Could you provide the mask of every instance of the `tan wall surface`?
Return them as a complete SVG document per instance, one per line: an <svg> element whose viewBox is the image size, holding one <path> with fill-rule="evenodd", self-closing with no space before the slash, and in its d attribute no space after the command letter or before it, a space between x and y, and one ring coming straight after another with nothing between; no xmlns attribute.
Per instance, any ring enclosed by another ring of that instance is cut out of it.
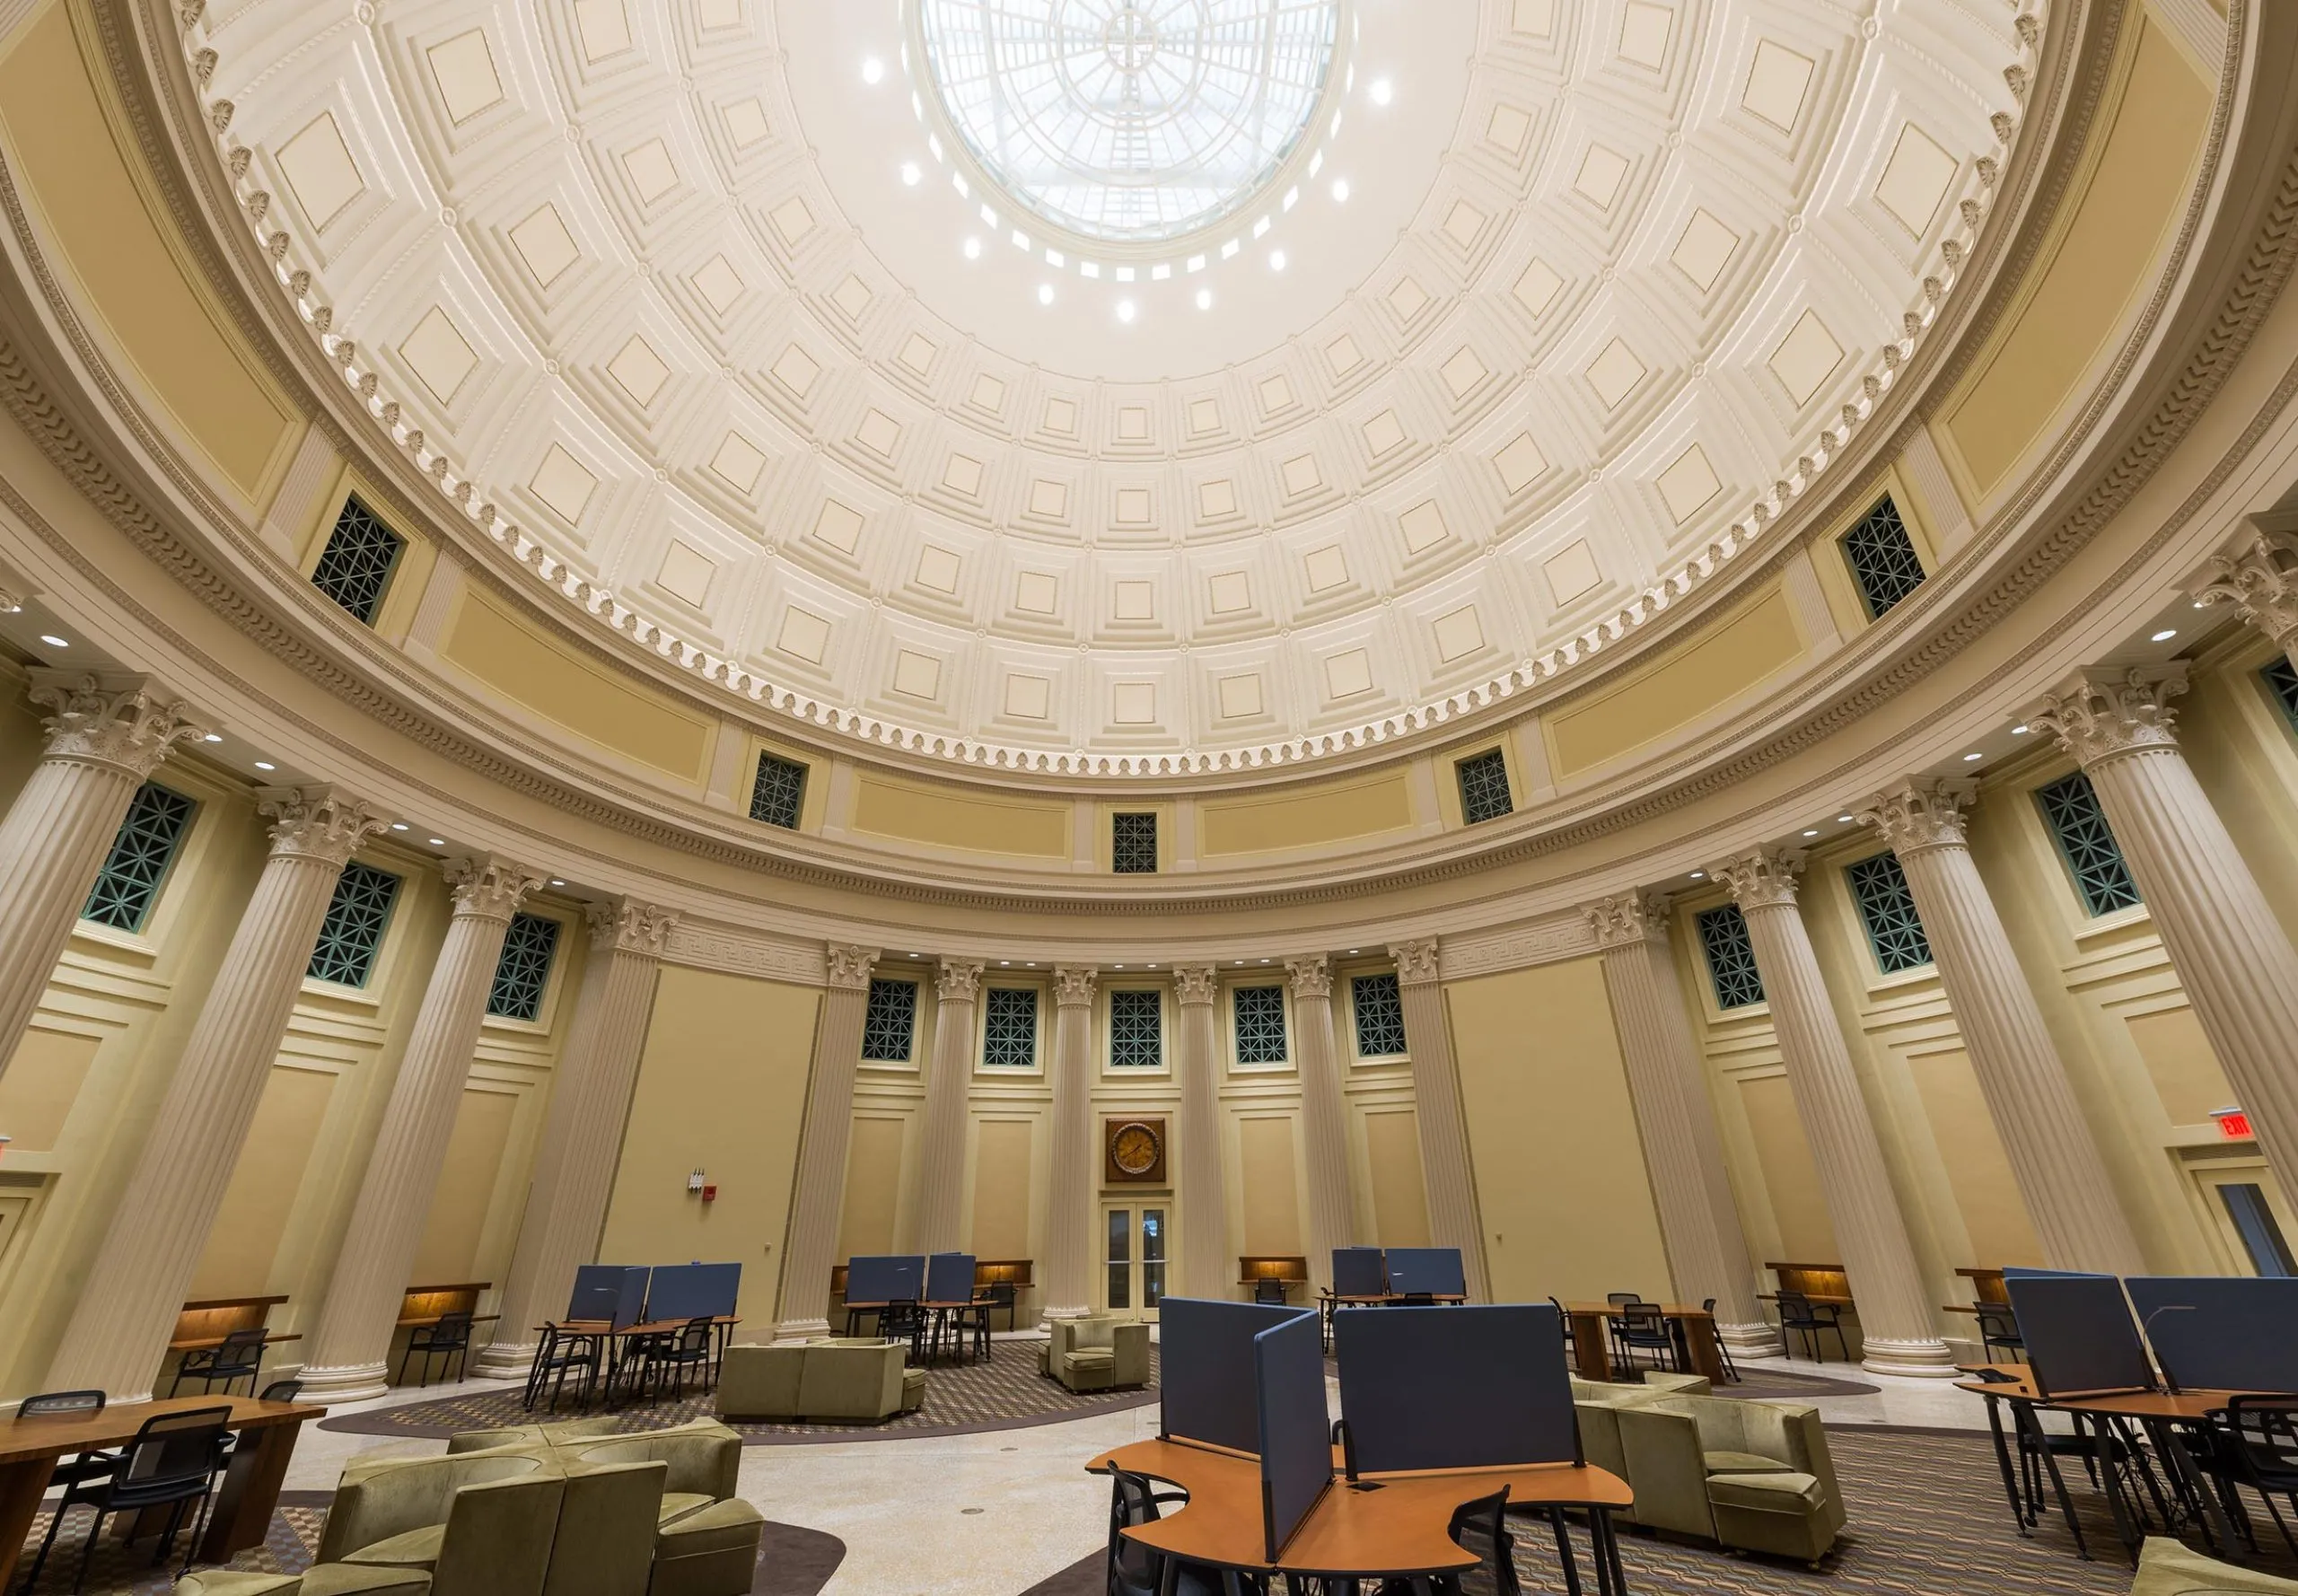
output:
<svg viewBox="0 0 2298 1596"><path fill-rule="evenodd" d="M1019 1258L1031 1257L1032 1125L1028 1120L985 1119L978 1122L970 1244L978 1258Z"/></svg>
<svg viewBox="0 0 2298 1596"><path fill-rule="evenodd" d="M1366 1244L1404 1247L1426 1246L1430 1238L1416 1109L1406 1108L1373 1110L1365 1114L1366 1158L1370 1174L1374 1229Z"/></svg>
<svg viewBox="0 0 2298 1596"><path fill-rule="evenodd" d="M506 1158L517 1104L515 1097L503 1092L466 1087L414 1265L410 1285L460 1284L475 1280L479 1244L494 1186Z"/></svg>
<svg viewBox="0 0 2298 1596"><path fill-rule="evenodd" d="M1278 851L1377 835L1411 827L1413 820L1409 785L1405 770L1391 768L1359 776L1261 796L1202 802L1198 807L1199 852L1207 857Z"/></svg>
<svg viewBox="0 0 2298 1596"><path fill-rule="evenodd" d="M1045 859L1066 860L1070 854L1074 806L1065 802L1035 801L1018 795L1009 799L925 785L873 773L857 775L851 828L857 831L940 847Z"/></svg>
<svg viewBox="0 0 2298 1596"><path fill-rule="evenodd" d="M1304 1256L1305 1243L1299 1204L1295 1123L1293 1116L1241 1117L1237 1126L1242 1188L1242 1255Z"/></svg>
<svg viewBox="0 0 2298 1596"><path fill-rule="evenodd" d="M320 1140L338 1078L334 1074L276 1065L270 1073L243 1153L235 1168L190 1290L194 1299L265 1293L294 1201Z"/></svg>
<svg viewBox="0 0 2298 1596"><path fill-rule="evenodd" d="M840 1234L839 1262L849 1257L885 1255L895 1248L906 1124L899 1117L857 1117L852 1127Z"/></svg>
<svg viewBox="0 0 2298 1596"><path fill-rule="evenodd" d="M1830 1263L1838 1262L1832 1227L1821 1193L1816 1168L1802 1132L1785 1075L1741 1078L1740 1092L1746 1121L1753 1136L1782 1254L1777 1259L1754 1259L1759 1265L1767 1261Z"/></svg>

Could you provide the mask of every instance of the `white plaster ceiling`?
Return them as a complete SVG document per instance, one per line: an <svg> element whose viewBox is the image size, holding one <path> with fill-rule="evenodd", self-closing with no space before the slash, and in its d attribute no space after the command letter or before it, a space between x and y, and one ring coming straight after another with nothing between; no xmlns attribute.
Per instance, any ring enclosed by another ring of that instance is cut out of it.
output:
<svg viewBox="0 0 2298 1596"><path fill-rule="evenodd" d="M1297 760L1426 725L1576 663L1730 566L1859 425L1947 292L1990 196L2039 29L2034 0L1355 0L1340 132L1315 183L1350 178L1346 205L1313 188L1232 259L1174 284L1136 283L1134 322L1117 320L1119 287L996 241L965 261L956 202L910 103L896 0L212 0L187 30L258 229L348 381L473 530L514 550L575 624L611 629L770 710L959 760L1113 775Z"/></svg>

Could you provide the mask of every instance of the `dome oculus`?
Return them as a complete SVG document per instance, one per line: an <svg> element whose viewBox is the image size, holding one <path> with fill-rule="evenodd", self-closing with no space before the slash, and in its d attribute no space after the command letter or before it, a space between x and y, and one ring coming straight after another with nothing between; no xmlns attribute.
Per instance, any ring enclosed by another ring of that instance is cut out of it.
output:
<svg viewBox="0 0 2298 1596"><path fill-rule="evenodd" d="M1339 0L921 0L919 13L927 72L952 127L983 170L1021 208L1083 237L1120 243L1163 241L1211 226L1247 206L1271 181L1313 120L1330 71L1338 31Z"/></svg>

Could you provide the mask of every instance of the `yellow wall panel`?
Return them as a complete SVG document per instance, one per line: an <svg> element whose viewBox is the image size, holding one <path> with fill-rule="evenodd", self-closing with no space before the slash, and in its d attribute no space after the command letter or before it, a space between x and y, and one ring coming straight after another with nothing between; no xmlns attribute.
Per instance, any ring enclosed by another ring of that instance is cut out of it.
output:
<svg viewBox="0 0 2298 1596"><path fill-rule="evenodd" d="M840 1232L839 1261L854 1256L879 1256L890 1253L894 1246L905 1125L899 1118L858 1117L852 1125Z"/></svg>
<svg viewBox="0 0 2298 1596"><path fill-rule="evenodd" d="M18 1153L54 1150L101 1045L100 1037L38 1029L27 1030L4 1076L0 1076L0 1126L13 1139L11 1149Z"/></svg>
<svg viewBox="0 0 2298 1596"><path fill-rule="evenodd" d="M1957 1264L1987 1267L2002 1265L2041 1266L2046 1262L2005 1153L1967 1053L1909 1055L1908 1061L1973 1252L1971 1258L1955 1260Z"/></svg>
<svg viewBox="0 0 2298 1596"><path fill-rule="evenodd" d="M1408 829L1414 824L1408 773L1399 767L1366 775L1267 795L1204 802L1198 811L1200 854L1210 856L1269 852L1328 844Z"/></svg>
<svg viewBox="0 0 2298 1596"><path fill-rule="evenodd" d="M1381 1246L1413 1247L1428 1245L1430 1240L1416 1112L1410 1109L1369 1111L1364 1119L1376 1234L1373 1242Z"/></svg>
<svg viewBox="0 0 2298 1596"><path fill-rule="evenodd" d="M1758 1259L1754 1262L1838 1263L1837 1247L1816 1169L1794 1103L1792 1089L1784 1075L1740 1078L1742 1103L1786 1258L1775 1260Z"/></svg>
<svg viewBox="0 0 2298 1596"><path fill-rule="evenodd" d="M1241 1176L1242 1251L1250 1255L1302 1256L1303 1252L1297 1190L1295 1138L1292 1117L1245 1118L1239 1122L1239 1145Z"/></svg>
<svg viewBox="0 0 2298 1596"><path fill-rule="evenodd" d="M2182 1007L2128 1016L2127 1024L2170 1122L2175 1126L2207 1126L2212 1111L2236 1104L2230 1085L2193 1010Z"/></svg>
<svg viewBox="0 0 2298 1596"><path fill-rule="evenodd" d="M192 1299L263 1293L270 1283L272 1267L325 1119L338 1076L325 1072L275 1067L270 1074L189 1291Z"/></svg>
<svg viewBox="0 0 2298 1596"><path fill-rule="evenodd" d="M987 1120L979 1124L976 1154L976 1172L970 1246L977 1258L1008 1259L1029 1258L1031 1183L1031 1126L1028 1121Z"/></svg>
<svg viewBox="0 0 2298 1596"><path fill-rule="evenodd" d="M517 1107L517 1097L504 1091L468 1088L464 1091L408 1285L444 1285L470 1282L492 1193L504 1162Z"/></svg>
<svg viewBox="0 0 2298 1596"><path fill-rule="evenodd" d="M1785 590L1778 585L1624 683L1576 704L1544 720L1552 767L1558 776L1574 775L1628 752L1700 718L1797 661L1803 648Z"/></svg>
<svg viewBox="0 0 2298 1596"><path fill-rule="evenodd" d="M1071 805L927 786L881 775L864 773L857 776L853 829L878 836L948 848L1066 861L1070 855Z"/></svg>

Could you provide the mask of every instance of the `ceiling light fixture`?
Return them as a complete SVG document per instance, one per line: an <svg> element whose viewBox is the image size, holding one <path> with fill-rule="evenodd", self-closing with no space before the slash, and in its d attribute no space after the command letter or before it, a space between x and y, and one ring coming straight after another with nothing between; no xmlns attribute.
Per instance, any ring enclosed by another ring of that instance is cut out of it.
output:
<svg viewBox="0 0 2298 1596"><path fill-rule="evenodd" d="M1853 823L1855 817L1850 814L1845 814L1838 817L1838 824Z"/></svg>
<svg viewBox="0 0 2298 1596"><path fill-rule="evenodd" d="M436 847L445 846L444 839L434 837L427 839L429 846Z"/></svg>
<svg viewBox="0 0 2298 1596"><path fill-rule="evenodd" d="M1390 79L1381 77L1373 80L1369 87L1369 96L1374 104L1384 107L1391 104L1394 95L1393 86Z"/></svg>
<svg viewBox="0 0 2298 1596"><path fill-rule="evenodd" d="M1702 871L1694 871L1689 873L1689 879L1696 880L1701 880L1706 879L1706 873Z"/></svg>
<svg viewBox="0 0 2298 1596"><path fill-rule="evenodd" d="M916 186L922 180L922 171L916 162L906 162L900 169L901 180L906 186Z"/></svg>
<svg viewBox="0 0 2298 1596"><path fill-rule="evenodd" d="M1037 298L1041 306L1049 306L1054 303L1055 293L1051 284L1041 284L1037 290Z"/></svg>
<svg viewBox="0 0 2298 1596"><path fill-rule="evenodd" d="M980 258L983 247L980 239L977 236L969 236L963 241L962 251L964 257L969 260L975 260Z"/></svg>
<svg viewBox="0 0 2298 1596"><path fill-rule="evenodd" d="M223 737L217 733L211 732L204 735L203 741L212 744L220 743L224 741Z"/></svg>
<svg viewBox="0 0 2298 1596"><path fill-rule="evenodd" d="M1820 833L1814 829L1804 830L1801 835L1806 838L1817 837Z"/></svg>
<svg viewBox="0 0 2298 1596"><path fill-rule="evenodd" d="M1285 251L1280 249L1272 251L1268 259L1269 267L1273 271L1282 272L1286 268L1287 258Z"/></svg>
<svg viewBox="0 0 2298 1596"><path fill-rule="evenodd" d="M2151 637L2151 641L2158 644L2169 641L2176 637L2178 634L2175 628L2168 628L2155 632Z"/></svg>
<svg viewBox="0 0 2298 1596"><path fill-rule="evenodd" d="M66 638L50 634L42 634L39 641L48 645L57 648L66 648L71 645Z"/></svg>
<svg viewBox="0 0 2298 1596"><path fill-rule="evenodd" d="M1206 311L1212 307L1214 297L1209 289L1199 289L1195 295L1195 301L1197 310Z"/></svg>
<svg viewBox="0 0 2298 1596"><path fill-rule="evenodd" d="M1964 762L1976 762L1981 760L1984 757L1983 752L1969 752L1963 758Z"/></svg>
<svg viewBox="0 0 2298 1596"><path fill-rule="evenodd" d="M276 765L272 762L262 760L256 760L253 767L259 771L269 772L276 770Z"/></svg>
<svg viewBox="0 0 2298 1596"><path fill-rule="evenodd" d="M2016 725L2011 729L2011 735L2017 736L2029 734L2030 728L2024 724Z"/></svg>
<svg viewBox="0 0 2298 1596"><path fill-rule="evenodd" d="M1134 302L1127 300L1119 302L1116 309L1116 313L1120 322L1130 323L1136 319L1136 311Z"/></svg>
<svg viewBox="0 0 2298 1596"><path fill-rule="evenodd" d="M876 57L866 57L862 65L861 75L865 84L875 85L882 80L885 69L882 61Z"/></svg>
<svg viewBox="0 0 2298 1596"><path fill-rule="evenodd" d="M391 824L390 829L399 832L407 832L409 829L408 824L396 822Z"/></svg>
<svg viewBox="0 0 2298 1596"><path fill-rule="evenodd" d="M563 888L568 883L563 879L554 878L549 881L549 885L556 888Z"/></svg>
<svg viewBox="0 0 2298 1596"><path fill-rule="evenodd" d="M1346 179L1341 178L1334 180L1330 187L1331 197L1337 203L1345 203L1350 198L1351 186Z"/></svg>

